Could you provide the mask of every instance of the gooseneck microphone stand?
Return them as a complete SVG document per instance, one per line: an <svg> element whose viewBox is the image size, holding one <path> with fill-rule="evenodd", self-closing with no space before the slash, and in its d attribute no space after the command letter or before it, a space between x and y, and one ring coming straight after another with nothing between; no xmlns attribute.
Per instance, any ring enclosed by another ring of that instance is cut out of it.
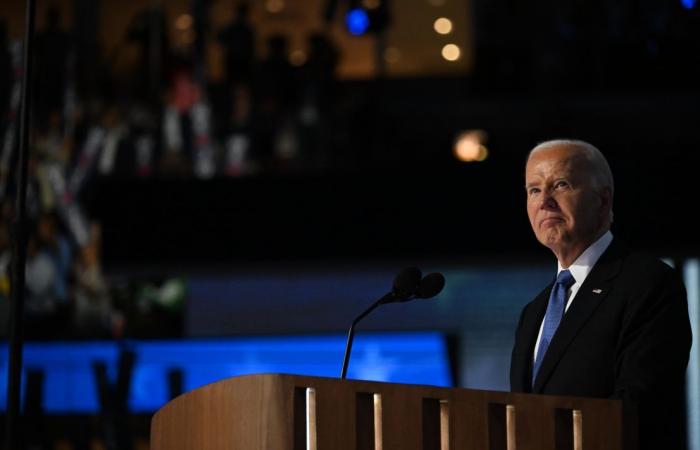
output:
<svg viewBox="0 0 700 450"><path fill-rule="evenodd" d="M24 304L27 229L26 204L28 169L28 149L31 112L32 49L34 30L35 0L26 0L26 22L23 55L23 76L21 92L20 138L18 156L19 171L12 250L12 273L9 327L9 363L7 387L7 410L5 436L5 449L12 450L19 448L18 430L21 384Z"/></svg>
<svg viewBox="0 0 700 450"><path fill-rule="evenodd" d="M348 333L345 351L340 378L345 380L347 373L347 368L352 348L355 327L359 322L380 305L397 302L406 302L417 298L424 299L432 298L436 295L443 289L445 282L444 276L439 273L432 273L422 278L421 271L414 267L409 267L401 271L395 279L392 290L374 303L354 319Z"/></svg>
<svg viewBox="0 0 700 450"><path fill-rule="evenodd" d="M356 324L360 322L364 318L375 309L382 304L391 302L394 298L394 293L390 292L385 295L374 303L354 319L349 330L347 339L345 352L341 372L341 380L346 378L348 364L354 338L354 331Z"/></svg>

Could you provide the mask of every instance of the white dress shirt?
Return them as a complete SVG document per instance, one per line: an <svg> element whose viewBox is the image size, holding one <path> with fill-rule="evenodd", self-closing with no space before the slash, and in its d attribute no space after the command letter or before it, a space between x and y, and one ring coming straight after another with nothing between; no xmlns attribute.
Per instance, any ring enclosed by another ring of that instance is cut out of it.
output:
<svg viewBox="0 0 700 450"><path fill-rule="evenodd" d="M568 309L581 286L593 268L595 264L611 243L613 237L610 231L608 231L590 246L567 268L571 273L575 281L569 289L567 293L567 301L565 307L565 313ZM535 360L539 346L544 322L544 318L542 319L533 354L533 361ZM557 275L564 269L559 261Z"/></svg>

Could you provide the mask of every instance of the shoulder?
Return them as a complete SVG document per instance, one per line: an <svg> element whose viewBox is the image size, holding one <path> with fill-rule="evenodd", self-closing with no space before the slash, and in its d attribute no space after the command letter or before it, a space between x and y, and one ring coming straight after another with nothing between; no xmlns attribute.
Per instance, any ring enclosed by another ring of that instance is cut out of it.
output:
<svg viewBox="0 0 700 450"><path fill-rule="evenodd" d="M687 310L686 301L686 291L682 277L679 271L657 257L644 252L631 250L623 254L619 262L619 273L612 280L613 285L614 297L623 301L631 311L641 308L657 312L659 308L677 307Z"/></svg>
<svg viewBox="0 0 700 450"><path fill-rule="evenodd" d="M623 242L615 238L609 247L602 256L599 264L607 269L608 275L618 276L619 280L632 282L636 285L644 285L655 284L665 280L671 281L674 280L680 281L681 279L679 272L668 264L656 256L629 247Z"/></svg>
<svg viewBox="0 0 700 450"><path fill-rule="evenodd" d="M643 285L655 284L664 281L670 282L675 281L681 281L680 273L670 265L658 258L645 252L635 251L630 251L623 257L620 274L623 279L632 279L636 284Z"/></svg>

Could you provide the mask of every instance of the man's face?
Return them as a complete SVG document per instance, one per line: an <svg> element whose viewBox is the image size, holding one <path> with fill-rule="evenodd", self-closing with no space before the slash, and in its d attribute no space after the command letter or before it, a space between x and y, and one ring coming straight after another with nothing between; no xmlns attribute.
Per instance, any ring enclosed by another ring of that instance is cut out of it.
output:
<svg viewBox="0 0 700 450"><path fill-rule="evenodd" d="M527 211L532 228L539 242L553 250L559 259L564 254L577 256L593 243L607 222L611 198L609 188L599 193L595 188L593 181L592 167L581 150L572 146L557 146L538 150L532 153L526 165L526 173Z"/></svg>

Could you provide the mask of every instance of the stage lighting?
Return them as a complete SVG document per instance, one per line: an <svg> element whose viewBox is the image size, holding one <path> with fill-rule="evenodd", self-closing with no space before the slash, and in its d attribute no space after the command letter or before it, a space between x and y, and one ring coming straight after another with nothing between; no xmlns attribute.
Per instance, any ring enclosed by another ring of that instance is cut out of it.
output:
<svg viewBox="0 0 700 450"><path fill-rule="evenodd" d="M193 17L189 14L182 14L177 18L175 22L175 26L178 30L183 31L190 29L193 25Z"/></svg>
<svg viewBox="0 0 700 450"><path fill-rule="evenodd" d="M379 33L384 31L390 23L390 16L388 2L390 0L352 0L345 18L346 27L351 34L357 36L363 35L367 33Z"/></svg>
<svg viewBox="0 0 700 450"><path fill-rule="evenodd" d="M446 44L442 49L441 53L443 58L448 61L452 62L457 61L460 57L461 51L460 47L454 44Z"/></svg>
<svg viewBox="0 0 700 450"><path fill-rule="evenodd" d="M267 0L265 3L265 8L268 12L272 14L276 14L282 12L285 8L286 6L284 0Z"/></svg>
<svg viewBox="0 0 700 450"><path fill-rule="evenodd" d="M488 156L488 150L485 145L487 138L487 134L481 130L473 130L464 132L457 136L455 141L454 152L455 157L460 161L465 162L477 162L484 161Z"/></svg>
<svg viewBox="0 0 700 450"><path fill-rule="evenodd" d="M444 35L448 34L452 31L453 27L452 21L450 19L443 17L439 17L441 18L436 19L433 25L435 31L440 34Z"/></svg>
<svg viewBox="0 0 700 450"><path fill-rule="evenodd" d="M362 35L366 33L370 25L369 20L368 14L364 9L360 8L355 8L348 11L345 20L348 31L352 34L358 36Z"/></svg>

